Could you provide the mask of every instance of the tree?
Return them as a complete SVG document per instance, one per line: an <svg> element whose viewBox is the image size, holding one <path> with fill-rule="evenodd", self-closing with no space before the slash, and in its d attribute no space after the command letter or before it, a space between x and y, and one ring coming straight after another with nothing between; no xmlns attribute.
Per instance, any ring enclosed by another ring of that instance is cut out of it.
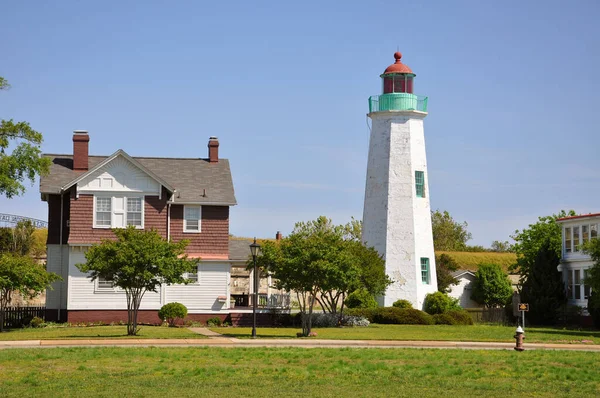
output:
<svg viewBox="0 0 600 398"><path fill-rule="evenodd" d="M476 275L476 279L473 284L472 294L471 298L478 303L484 305L489 308L496 307L500 307L506 305L511 298L513 292L510 281L499 265L493 264L480 264Z"/></svg>
<svg viewBox="0 0 600 398"><path fill-rule="evenodd" d="M27 297L32 298L49 288L52 282L62 279L57 275L46 271L42 265L38 264L32 258L11 253L0 254L0 333L3 329L5 309L10 301L12 293L16 291Z"/></svg>
<svg viewBox="0 0 600 398"><path fill-rule="evenodd" d="M438 210L431 212L432 220L432 227L434 246L435 250L440 251L463 251L466 247L466 242L472 238L471 234L467 230L468 225L466 222L460 223L454 220L447 211L441 212Z"/></svg>
<svg viewBox="0 0 600 398"><path fill-rule="evenodd" d="M568 213L562 210L559 213L551 216L539 217L537 223L529 225L529 227L520 231L515 231L515 235L510 237L517 242L512 246L517 256L517 263L510 267L510 271L521 275L521 284L524 284L530 274L533 265L540 251L544 247L548 247L555 252L558 257L561 257L562 241L562 236L561 227L556 222L557 218L562 218L568 216L574 216L575 212L571 209Z"/></svg>
<svg viewBox="0 0 600 398"><path fill-rule="evenodd" d="M0 120L0 194L4 194L8 198L24 193L25 189L22 183L26 178L33 183L36 175L43 175L48 172L51 162L49 158L41 157L41 151L40 146L43 140L42 134L32 129L27 122L14 122L12 120ZM0 90L5 90L10 87L8 83L4 78L0 77ZM9 147L13 147L12 152L9 151Z"/></svg>
<svg viewBox="0 0 600 398"><path fill-rule="evenodd" d="M514 251L512 245L507 241L499 241L497 240L492 242L491 247L491 251L496 252L504 253L505 252L512 252Z"/></svg>
<svg viewBox="0 0 600 398"><path fill-rule="evenodd" d="M436 272L438 288L438 291L444 293L449 293L451 290L451 285L455 285L460 282L451 274L460 268L458 264L452 257L446 254L441 254L440 256L436 256Z"/></svg>
<svg viewBox="0 0 600 398"><path fill-rule="evenodd" d="M600 329L600 240L596 239L592 239L583 245L583 251L590 255L595 264L589 269L586 277L584 283L591 288L591 293L588 299L588 310L593 320L596 327Z"/></svg>
<svg viewBox="0 0 600 398"><path fill-rule="evenodd" d="M527 315L530 320L533 324L544 325L552 325L556 323L558 313L557 309L566 303L567 299L561 273L557 272L557 267L560 262L560 258L552 246L550 241L546 241L538 253L535 260L531 266L528 276L521 289L521 301L530 304L530 310Z"/></svg>
<svg viewBox="0 0 600 398"><path fill-rule="evenodd" d="M128 335L134 335L138 333L137 320L138 309L144 294L148 291L156 292L162 284L190 283L189 279L183 277L184 273L191 272L197 267L196 260L188 260L185 251L188 241L183 240L176 243L165 240L154 230L138 230L131 226L125 229L113 229L116 240L104 239L101 244L92 246L86 253L86 263L75 265L81 272L90 272L89 277L93 280L100 278L112 281L114 285L124 290L126 295L128 312L128 318L127 331Z"/></svg>
<svg viewBox="0 0 600 398"><path fill-rule="evenodd" d="M311 318L315 302L319 302L324 310L336 314L339 307L343 313L344 301L349 292L362 288L373 294L381 294L390 282L385 274L383 258L373 249L365 247L357 238L357 233L347 233L356 229L351 226L334 226L329 219L323 216L314 221L297 223L292 233L278 242L265 242L262 248L262 253L257 261L261 268L268 270L276 280L275 284L278 288L296 292L302 315L302 332L306 337L311 331Z"/></svg>

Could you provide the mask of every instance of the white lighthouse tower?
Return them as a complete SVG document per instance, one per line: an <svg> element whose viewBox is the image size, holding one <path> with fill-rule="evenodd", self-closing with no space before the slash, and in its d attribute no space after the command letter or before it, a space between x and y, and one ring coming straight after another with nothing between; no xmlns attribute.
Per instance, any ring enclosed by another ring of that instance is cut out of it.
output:
<svg viewBox="0 0 600 398"><path fill-rule="evenodd" d="M426 155L423 122L427 114L427 98L413 94L413 80L415 75L410 68L401 62L402 53L395 52L395 63L389 66L380 77L383 81L383 95L369 97L369 117L372 121L368 159L363 221L362 240L369 246L373 246L385 259L386 274L394 281L378 300L380 305L391 306L397 299L405 299L411 302L414 308L422 309L425 295L437 291L437 283L431 221Z"/></svg>

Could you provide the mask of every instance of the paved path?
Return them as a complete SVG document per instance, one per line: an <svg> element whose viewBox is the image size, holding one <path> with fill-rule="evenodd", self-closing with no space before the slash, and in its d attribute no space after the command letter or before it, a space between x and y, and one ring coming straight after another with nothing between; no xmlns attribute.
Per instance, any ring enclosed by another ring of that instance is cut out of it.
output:
<svg viewBox="0 0 600 398"><path fill-rule="evenodd" d="M206 336L210 338L222 337L222 335L207 328L203 327L189 327L188 329L191 331L200 335Z"/></svg>
<svg viewBox="0 0 600 398"><path fill-rule="evenodd" d="M40 340L18 341L0 341L0 349L10 348L59 347L92 347L105 346L109 347L122 346L134 347L161 346L187 346L246 347L295 347L314 348L319 347L342 348L425 348L513 350L515 343L473 342L424 341L396 341L374 340L336 340L302 339L242 339L223 337L218 337L199 339L92 339L70 340ZM600 352L600 345L552 344L532 344L525 344L525 350L564 350Z"/></svg>

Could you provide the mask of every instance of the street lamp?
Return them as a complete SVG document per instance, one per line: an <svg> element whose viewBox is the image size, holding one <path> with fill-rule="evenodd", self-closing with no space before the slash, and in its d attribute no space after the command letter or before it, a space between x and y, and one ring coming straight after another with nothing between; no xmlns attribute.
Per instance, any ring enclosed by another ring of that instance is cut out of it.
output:
<svg viewBox="0 0 600 398"><path fill-rule="evenodd" d="M254 293L253 302L253 319L252 338L256 338L256 314L258 298L258 289L259 291L257 272L257 265L256 260L260 250L260 245L256 243L256 238L254 238L254 242L250 246L249 244L253 260L254 270L254 290L253 295Z"/></svg>

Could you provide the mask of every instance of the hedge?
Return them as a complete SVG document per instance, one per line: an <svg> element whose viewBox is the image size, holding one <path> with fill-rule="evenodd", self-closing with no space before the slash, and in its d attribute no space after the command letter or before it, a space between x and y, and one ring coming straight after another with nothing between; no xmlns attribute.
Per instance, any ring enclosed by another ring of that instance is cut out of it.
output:
<svg viewBox="0 0 600 398"><path fill-rule="evenodd" d="M393 307L378 307L380 308L357 309L347 309L346 314L354 316L360 316L366 318L372 323L385 324L411 324L430 325L434 324L434 320L432 316L422 311L414 309L399 308Z"/></svg>

